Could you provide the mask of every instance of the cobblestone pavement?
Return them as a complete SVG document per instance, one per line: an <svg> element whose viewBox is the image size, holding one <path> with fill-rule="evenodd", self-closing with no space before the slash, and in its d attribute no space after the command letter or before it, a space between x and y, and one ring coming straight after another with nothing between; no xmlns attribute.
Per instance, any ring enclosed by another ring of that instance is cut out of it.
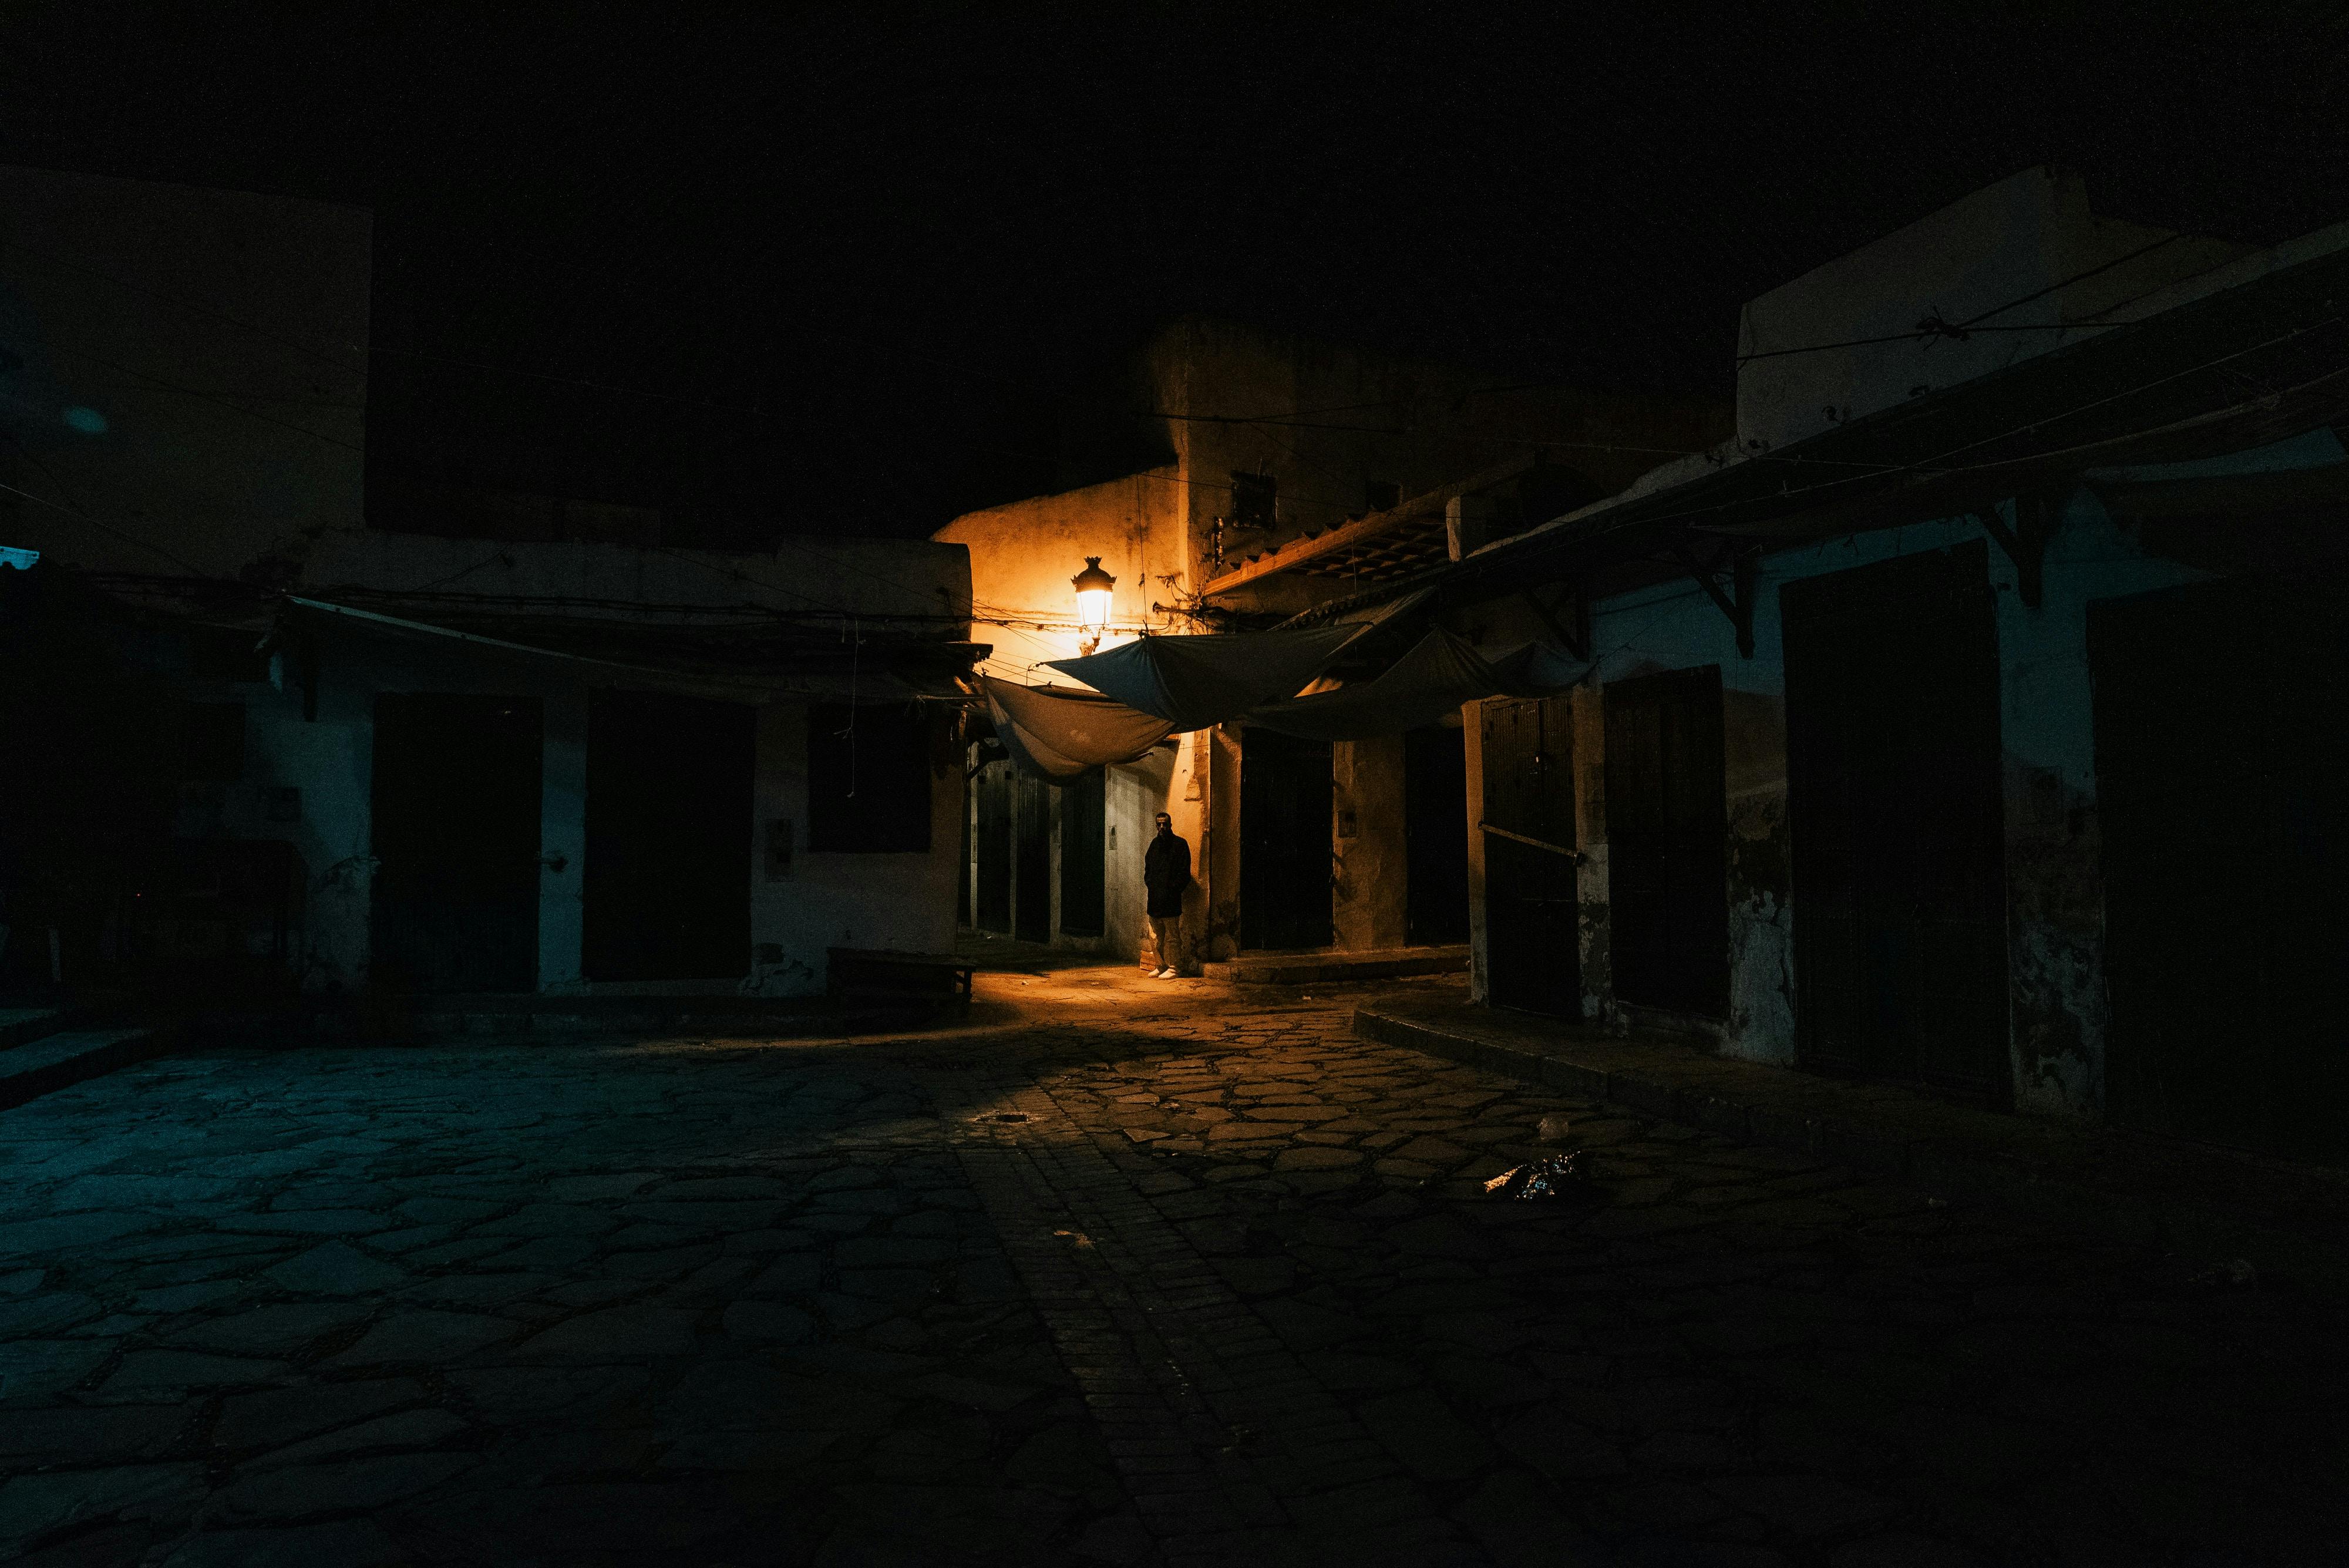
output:
<svg viewBox="0 0 2349 1568"><path fill-rule="evenodd" d="M1352 1038L1343 1003L1074 985L982 978L1025 1006L1018 1022L884 1041L441 1046L212 1054L156 1061L0 1116L0 1551L39 1564L773 1563L1891 1564L2337 1563L2349 1528L2344 1310L2278 1282L2082 1238ZM1477 1180L1539 1151L1537 1124L1557 1114L1593 1158L1589 1191L1547 1204L1487 1198Z"/></svg>

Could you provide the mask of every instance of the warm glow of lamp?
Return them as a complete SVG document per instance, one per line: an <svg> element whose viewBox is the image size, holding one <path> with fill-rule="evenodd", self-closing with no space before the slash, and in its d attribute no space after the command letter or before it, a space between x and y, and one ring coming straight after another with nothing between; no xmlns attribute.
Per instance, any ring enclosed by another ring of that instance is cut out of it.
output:
<svg viewBox="0 0 2349 1568"><path fill-rule="evenodd" d="M1095 650L1108 625L1115 577L1101 569L1099 557L1086 557L1086 567L1072 578L1072 587L1076 592L1080 624L1082 629L1082 651L1088 655Z"/></svg>

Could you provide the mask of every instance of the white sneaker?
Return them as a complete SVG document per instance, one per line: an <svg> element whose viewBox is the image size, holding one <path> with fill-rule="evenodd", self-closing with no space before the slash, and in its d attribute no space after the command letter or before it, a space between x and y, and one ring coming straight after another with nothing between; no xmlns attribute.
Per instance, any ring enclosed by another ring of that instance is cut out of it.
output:
<svg viewBox="0 0 2349 1568"><path fill-rule="evenodd" d="M1176 972L1174 969L1169 967L1161 969L1154 972L1153 978L1157 979L1175 978Z"/></svg>

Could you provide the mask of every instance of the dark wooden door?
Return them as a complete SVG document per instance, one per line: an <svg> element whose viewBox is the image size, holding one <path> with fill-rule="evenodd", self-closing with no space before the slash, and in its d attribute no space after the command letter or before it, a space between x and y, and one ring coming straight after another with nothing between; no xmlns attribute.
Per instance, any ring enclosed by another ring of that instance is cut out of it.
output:
<svg viewBox="0 0 2349 1568"><path fill-rule="evenodd" d="M1789 584L1784 589L1790 831L1799 1047L1806 1060L1874 1075L1975 1090L1999 1098L2009 1087L1998 649L1985 549L1978 544Z"/></svg>
<svg viewBox="0 0 2349 1568"><path fill-rule="evenodd" d="M376 699L371 797L373 856L371 974L379 985L429 992L522 992L534 989L537 979L542 736L541 704L533 697L385 693Z"/></svg>
<svg viewBox="0 0 2349 1568"><path fill-rule="evenodd" d="M1299 739L1253 727L1245 732L1242 762L1241 839L1241 946L1250 950L1289 950L1323 948L1332 941L1332 777L1330 742Z"/></svg>
<svg viewBox="0 0 2349 1568"><path fill-rule="evenodd" d="M1060 840L1060 929L1065 935L1099 936L1105 931L1104 838L1105 835L1105 774L1097 770L1060 788L1061 819Z"/></svg>
<svg viewBox="0 0 2349 1568"><path fill-rule="evenodd" d="M1728 1008L1728 910L1722 689L1718 666L1617 680L1605 688L1605 781L1611 973L1614 993L1625 1002L1720 1017Z"/></svg>
<svg viewBox="0 0 2349 1568"><path fill-rule="evenodd" d="M1048 942L1051 935L1051 787L1041 779L1017 774L1013 780L1015 912L1015 933L1021 940Z"/></svg>
<svg viewBox="0 0 2349 1568"><path fill-rule="evenodd" d="M1464 730L1437 727L1409 732L1405 736L1405 825L1407 838L1406 909L1408 940L1413 945L1436 945L1465 942L1469 933L1467 839L1471 826L1466 815Z"/></svg>
<svg viewBox="0 0 2349 1568"><path fill-rule="evenodd" d="M1570 701L1567 698L1485 702L1479 713L1483 753L1487 967L1489 993L1494 1003L1556 1016L1581 1016L1578 876L1570 852L1577 847Z"/></svg>
<svg viewBox="0 0 2349 1568"><path fill-rule="evenodd" d="M593 981L736 979L749 972L756 711L749 706L658 693L605 691L591 699L587 741L582 971Z"/></svg>
<svg viewBox="0 0 2349 1568"><path fill-rule="evenodd" d="M2320 593L2253 579L2204 584L2089 606L2088 646L2095 692L2095 768L2105 879L2106 989L2112 1002L2106 1068L2108 1113L2126 1125L2310 1158L2349 1160L2349 1037L2339 1002L2349 944L2349 908L2340 892L2349 864L2349 659L2334 608Z"/></svg>
<svg viewBox="0 0 2349 1568"><path fill-rule="evenodd" d="M1007 935L1011 932L1013 817L1012 796L1014 771L1010 763L999 762L987 764L977 776L977 872L976 924L979 929Z"/></svg>

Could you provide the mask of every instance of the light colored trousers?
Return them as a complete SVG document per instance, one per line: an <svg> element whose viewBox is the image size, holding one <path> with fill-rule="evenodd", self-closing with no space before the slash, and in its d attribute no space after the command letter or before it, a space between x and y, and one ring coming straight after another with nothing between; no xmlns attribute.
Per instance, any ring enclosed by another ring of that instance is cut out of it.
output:
<svg viewBox="0 0 2349 1568"><path fill-rule="evenodd" d="M1155 969L1180 968L1180 931L1181 917L1177 915L1153 915L1148 917L1153 934L1156 958Z"/></svg>

